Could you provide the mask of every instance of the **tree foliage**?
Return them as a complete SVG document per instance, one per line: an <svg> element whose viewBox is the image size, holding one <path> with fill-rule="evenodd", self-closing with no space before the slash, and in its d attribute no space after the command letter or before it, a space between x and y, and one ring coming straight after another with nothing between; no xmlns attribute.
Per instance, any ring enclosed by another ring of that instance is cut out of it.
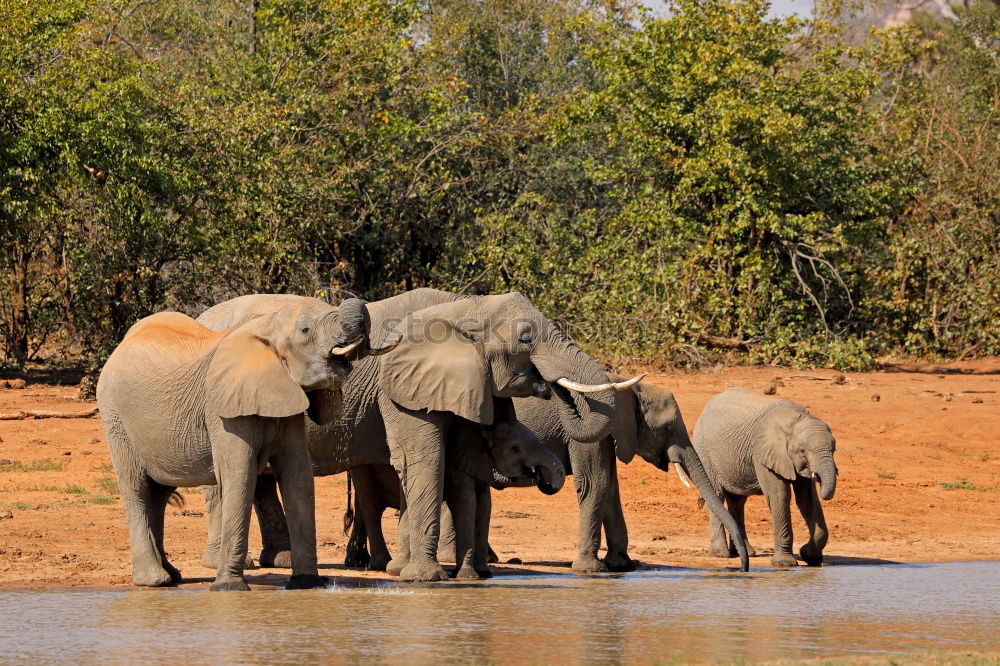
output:
<svg viewBox="0 0 1000 666"><path fill-rule="evenodd" d="M652 18L629 0L168 0L152 3L135 0L0 0L0 346L8 363L20 367L44 351L66 350L98 363L136 319L166 307L192 312L232 294L270 291L379 298L425 284L469 292L521 289L595 352L648 359L699 360L722 348L753 360L864 367L881 353L961 356L1000 353L1000 189L1000 61L997 7L980 1L952 22L924 17L910 26L850 39L836 5L810 19L769 19L765 0L677 0L665 18Z"/></svg>

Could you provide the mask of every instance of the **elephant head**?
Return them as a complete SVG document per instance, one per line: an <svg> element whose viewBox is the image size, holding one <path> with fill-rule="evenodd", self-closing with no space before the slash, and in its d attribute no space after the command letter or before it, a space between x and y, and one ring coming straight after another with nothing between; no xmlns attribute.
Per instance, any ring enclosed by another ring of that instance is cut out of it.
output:
<svg viewBox="0 0 1000 666"><path fill-rule="evenodd" d="M495 424L481 427L483 436L486 441L492 468L492 487L499 490L509 487L535 485L543 494L552 495L559 491L565 482L565 468L557 456L539 442L533 431L517 421L512 400L498 398L496 406L498 414Z"/></svg>
<svg viewBox="0 0 1000 666"><path fill-rule="evenodd" d="M818 480L820 486L820 497L824 500L832 499L836 491L837 470L834 460L836 442L827 424L794 405L782 405L769 410L755 429L754 442L760 457L766 467L788 481L792 481L799 477Z"/></svg>
<svg viewBox="0 0 1000 666"><path fill-rule="evenodd" d="M694 483L709 509L734 535L741 535L735 540L743 571L749 570L748 550L745 537L736 522L725 508L706 472L690 439L678 406L672 394L647 384L638 383L629 391L618 394L619 407L613 433L617 457L624 463L630 462L637 453L648 462L666 472L671 462L680 467Z"/></svg>
<svg viewBox="0 0 1000 666"><path fill-rule="evenodd" d="M366 356L384 354L396 347L394 342L377 350L369 346L370 319L365 301L354 298L344 300L338 308L317 299L290 295L257 294L231 299L206 310L196 321L213 330L219 331L240 326L269 347L280 359L292 381L298 385L308 398L308 414L313 421L322 424L335 419L340 405L339 385L349 372L352 362ZM234 353L233 362L252 363L253 359L245 354Z"/></svg>
<svg viewBox="0 0 1000 666"><path fill-rule="evenodd" d="M603 439L611 430L615 406L615 391L629 386L611 383L596 362L579 348L520 293L470 297L447 301L410 313L399 323L400 347L381 363L381 386L388 397L405 408L449 412L485 426L495 422L494 398L535 396L558 400L562 423L570 438L589 443Z"/></svg>

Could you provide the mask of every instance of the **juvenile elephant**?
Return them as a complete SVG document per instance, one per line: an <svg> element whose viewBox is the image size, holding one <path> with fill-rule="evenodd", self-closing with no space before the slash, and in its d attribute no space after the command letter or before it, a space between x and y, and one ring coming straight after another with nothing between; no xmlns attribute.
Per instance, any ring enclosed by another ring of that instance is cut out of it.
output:
<svg viewBox="0 0 1000 666"><path fill-rule="evenodd" d="M177 487L216 484L221 488L221 550L213 590L249 590L243 576L251 502L257 476L269 463L281 486L289 516L292 574L288 588L312 587L322 584L317 573L313 481L302 416L318 392L337 391L350 368L350 360L364 351L366 313L364 302L354 299L337 308L302 305L281 308L226 331L214 332L181 313L163 312L135 323L104 366L97 387L97 400L128 520L134 583L144 586L160 586L178 582L182 576L167 560L162 541L165 505Z"/></svg>
<svg viewBox="0 0 1000 666"><path fill-rule="evenodd" d="M499 398L496 402L498 417L492 426L480 426L457 417L449 431L446 452L446 471L444 498L456 525L457 536L451 542L452 551L444 556L444 561L456 561L456 567L452 575L457 578L485 578L491 575L487 562L490 509L490 488L536 485L545 494L555 494L565 481L565 471L559 459L539 443L532 432L516 421L512 401ZM389 553L381 530L381 518L385 508L401 508L401 496L398 476L390 465L356 467L351 472L355 487L357 513L347 550L345 564L383 570L389 561ZM366 536L371 548L370 557L365 546ZM407 545L400 543L398 549L405 552Z"/></svg>
<svg viewBox="0 0 1000 666"><path fill-rule="evenodd" d="M721 502L689 437L681 413L673 395L643 381L618 394L611 433L597 444L578 441L562 427L551 403L533 398L514 399L517 419L534 432L542 443L560 458L573 478L580 510L578 554L572 565L574 571L585 573L635 570L635 564L628 554L628 533L620 498L615 457L623 463L629 463L637 453L645 460L664 472L668 471L670 463L681 466L692 480L707 504L711 514L738 535L745 534ZM734 539L743 572L750 568L745 538ZM601 542L602 524L607 541L607 553L603 561L597 557ZM611 380L618 381L622 378L613 375Z"/></svg>
<svg viewBox="0 0 1000 666"><path fill-rule="evenodd" d="M519 293L465 297L432 289L420 289L368 305L374 343L400 339L398 348L391 355L359 362L345 383L340 418L325 427L307 421L307 437L316 475L334 474L367 464L392 464L399 474L405 498L404 507L408 557L396 558L386 569L412 581L444 580L447 576L436 559L445 475L445 446L449 429L457 416L482 426L494 423L496 398L549 395L556 422L580 441L600 441L610 432L616 392L627 386L610 384L601 368ZM255 497L264 545L263 564L280 562L287 540L280 504L272 488ZM243 318L272 311L275 307L269 296L248 296L214 306L198 319L211 328L220 329L235 325Z"/></svg>
<svg viewBox="0 0 1000 666"><path fill-rule="evenodd" d="M718 493L725 498L730 513L744 534L744 507L748 496L764 494L772 516L774 535L774 554L770 562L777 567L797 566L797 562L791 550L793 540L790 511L790 489L809 530L810 539L800 550L801 557L809 565L821 565L828 534L820 501L832 499L836 490L837 470L834 462L835 440L828 425L794 402L763 397L743 388L732 388L713 397L706 405L694 429L694 444ZM723 526L714 516L710 516L711 554L722 557L732 556ZM818 479L820 486L819 496L814 484Z"/></svg>

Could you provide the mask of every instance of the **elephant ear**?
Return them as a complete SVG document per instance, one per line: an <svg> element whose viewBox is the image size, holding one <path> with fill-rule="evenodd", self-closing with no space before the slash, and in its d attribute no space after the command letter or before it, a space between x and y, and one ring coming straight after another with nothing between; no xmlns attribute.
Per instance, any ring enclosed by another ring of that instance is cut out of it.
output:
<svg viewBox="0 0 1000 666"><path fill-rule="evenodd" d="M793 462L788 449L792 423L797 414L783 409L778 409L766 414L757 428L756 437L756 443L757 453L761 462L769 469L782 478L790 481L795 480L796 476Z"/></svg>
<svg viewBox="0 0 1000 666"><path fill-rule="evenodd" d="M481 425L491 425L494 419L491 383L488 367L474 341L453 324L454 319L444 313L435 313L437 306L419 312L419 316L409 315L401 324L402 340L394 351L381 359L379 380L382 391L396 403L408 409L449 412Z"/></svg>
<svg viewBox="0 0 1000 666"><path fill-rule="evenodd" d="M638 438L639 420L643 418L640 409L640 403L638 391L638 385L627 390L619 392L616 396L617 401L612 435L614 439L616 456L624 464L629 464L636 454ZM616 375L609 375L613 381L620 381Z"/></svg>
<svg viewBox="0 0 1000 666"><path fill-rule="evenodd" d="M266 340L253 332L240 327L229 334L220 342L210 363L206 380L209 401L219 415L225 418L253 415L268 417L287 417L304 412L309 406L309 400L300 386L291 378L277 354Z"/></svg>

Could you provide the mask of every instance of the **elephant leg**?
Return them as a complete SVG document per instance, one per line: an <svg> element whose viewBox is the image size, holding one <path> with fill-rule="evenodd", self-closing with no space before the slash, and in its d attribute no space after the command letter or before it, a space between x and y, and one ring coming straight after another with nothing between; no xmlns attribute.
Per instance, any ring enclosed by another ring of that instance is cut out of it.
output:
<svg viewBox="0 0 1000 666"><path fill-rule="evenodd" d="M283 419L283 431L279 436L284 445L281 451L271 459L271 465L275 472L280 490L285 502L291 546L291 562L292 574L285 589L305 589L324 586L326 581L318 573L315 515L315 498L313 468L305 438L302 415Z"/></svg>
<svg viewBox="0 0 1000 666"><path fill-rule="evenodd" d="M214 570L218 569L222 532L222 519L221 488L218 484L202 486L208 520L208 534L206 542L206 547L201 560L201 565L206 568ZM252 558L248 553L245 564L245 569L253 568L255 564ZM261 531L263 536L265 532L262 526Z"/></svg>
<svg viewBox="0 0 1000 666"><path fill-rule="evenodd" d="M262 539L262 549L258 558L261 567L291 568L291 538L285 512L278 495L277 478L271 474L263 474L258 477L254 493L254 507L257 517Z"/></svg>
<svg viewBox="0 0 1000 666"><path fill-rule="evenodd" d="M447 579L447 575L436 559L436 555L440 524L440 505L443 499L445 435L451 416L440 412L420 412L392 406L393 411L385 419L393 465L399 474L405 497L409 545L409 562L399 571L401 580L427 582Z"/></svg>
<svg viewBox="0 0 1000 666"><path fill-rule="evenodd" d="M163 518L161 507L159 517L155 514L160 503L155 500L152 481L143 470L140 461L136 455L119 416L109 409L102 417L105 432L127 518L134 583L140 586L166 586L177 582L168 570L163 566L165 559L160 549Z"/></svg>
<svg viewBox="0 0 1000 666"><path fill-rule="evenodd" d="M215 590L250 590L243 576L243 570L247 554L249 525L257 474L257 447L251 445L256 428L252 422L253 417L238 417L209 425L216 479L221 491L221 538L216 578L210 589Z"/></svg>
<svg viewBox="0 0 1000 666"><path fill-rule="evenodd" d="M709 554L716 557L727 558L731 557L729 542L726 535L726 531L722 523L719 519L712 511L708 511L709 525L709 535L710 541ZM725 499L725 493L722 498Z"/></svg>
<svg viewBox="0 0 1000 666"><path fill-rule="evenodd" d="M452 515L455 531L455 552L454 557L456 565L452 577L460 579L479 579L473 564L473 555L475 539L476 496L473 479L463 472L448 470L445 476L445 498Z"/></svg>
<svg viewBox="0 0 1000 666"><path fill-rule="evenodd" d="M389 466L369 467L371 492L359 490L356 496L356 506L359 510L371 555L367 566L368 570L384 571L391 560L382 529L382 515L388 506L399 506L400 495L399 480L395 471Z"/></svg>
<svg viewBox="0 0 1000 666"><path fill-rule="evenodd" d="M202 487L208 518L208 533L206 547L201 560L202 566L214 570L218 568L222 529L221 522L221 488L217 485L207 485Z"/></svg>
<svg viewBox="0 0 1000 666"><path fill-rule="evenodd" d="M748 497L726 493L725 492L726 504L730 514L734 519L742 532L746 535L745 516L745 505ZM732 558L738 557L738 554L733 535L730 535L729 548L729 557ZM747 542L747 546L748 556L755 556L757 551Z"/></svg>
<svg viewBox="0 0 1000 666"><path fill-rule="evenodd" d="M828 532L822 508L815 484L811 479L797 479L793 484L793 491L797 505L807 525L810 536L809 540L800 550L800 555L806 564L812 566L820 566L823 561L823 553L828 537Z"/></svg>
<svg viewBox="0 0 1000 666"><path fill-rule="evenodd" d="M446 501L441 507L440 531L437 554L438 562L450 562L454 561L456 550L455 540L456 536L452 514Z"/></svg>
<svg viewBox="0 0 1000 666"><path fill-rule="evenodd" d="M355 512L354 520L351 526L351 531L346 548L344 563L345 568L364 570L368 568L371 558L368 548L368 536L365 519L360 512Z"/></svg>
<svg viewBox="0 0 1000 666"><path fill-rule="evenodd" d="M611 464L609 458L609 448L605 446L572 442L569 448L569 454L574 484L580 509L578 554L572 565L572 570L579 573L607 572L607 566L597 558L601 540L601 531L611 484L610 476Z"/></svg>
<svg viewBox="0 0 1000 666"><path fill-rule="evenodd" d="M386 567L386 572L392 575L398 576L405 567L409 564L411 556L409 535L410 531L407 508L405 501L405 496L401 500L400 514L398 522L396 544L396 554Z"/></svg>
<svg viewBox="0 0 1000 666"><path fill-rule="evenodd" d="M797 562L792 552L792 530L790 508L790 483L779 477L769 470L758 471L758 479L762 490L766 498L773 522L774 542L774 553L771 560L772 567L790 567L797 566Z"/></svg>
<svg viewBox="0 0 1000 666"><path fill-rule="evenodd" d="M156 542L156 547L161 559L161 565L175 583L181 582L182 578L180 573L168 560L164 545L164 527L165 509L172 494L176 491L176 487L170 487L150 482L150 494L153 508L151 525Z"/></svg>
<svg viewBox="0 0 1000 666"><path fill-rule="evenodd" d="M365 515L377 492L370 465L364 465L353 468L349 471L349 482L354 488L353 522L346 550L344 563L345 567L355 569L364 569L369 566L371 557L368 547L368 522Z"/></svg>
<svg viewBox="0 0 1000 666"><path fill-rule="evenodd" d="M488 539L492 504L491 493L489 484L476 481L475 486L475 516L473 562L473 567L480 578L490 578L493 574L489 567L490 555L496 556L489 547Z"/></svg>
<svg viewBox="0 0 1000 666"><path fill-rule="evenodd" d="M604 519L604 528L607 546L607 554L603 560L609 571L622 572L634 571L637 563L628 556L628 531L621 503L616 466L617 461L612 451L609 457L611 462L610 479L610 489L606 504ZM602 441L601 446L606 445Z"/></svg>

